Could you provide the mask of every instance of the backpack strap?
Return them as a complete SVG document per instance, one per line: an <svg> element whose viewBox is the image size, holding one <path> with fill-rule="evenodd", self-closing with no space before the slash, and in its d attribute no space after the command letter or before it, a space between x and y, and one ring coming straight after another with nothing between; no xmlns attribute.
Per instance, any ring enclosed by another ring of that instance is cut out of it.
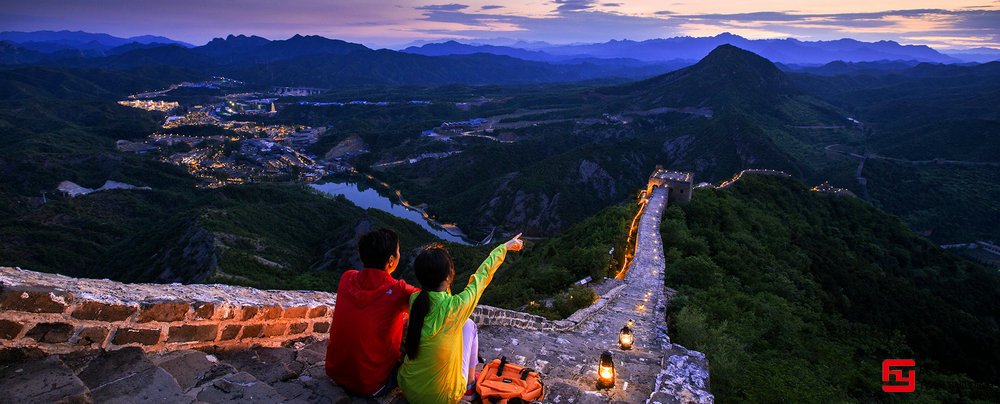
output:
<svg viewBox="0 0 1000 404"><path fill-rule="evenodd" d="M522 380L526 380L530 373L535 371L533 369L529 368L523 368L520 373L520 379Z"/></svg>
<svg viewBox="0 0 1000 404"><path fill-rule="evenodd" d="M501 361L498 367L496 375L498 377L502 376L503 372L504 369L507 363L507 360L505 356L501 356Z"/></svg>

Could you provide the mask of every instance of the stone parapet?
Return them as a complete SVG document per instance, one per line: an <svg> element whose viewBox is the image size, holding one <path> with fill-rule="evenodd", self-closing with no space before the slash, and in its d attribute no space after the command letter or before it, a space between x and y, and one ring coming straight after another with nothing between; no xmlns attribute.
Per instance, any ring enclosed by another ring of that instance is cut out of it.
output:
<svg viewBox="0 0 1000 404"><path fill-rule="evenodd" d="M127 284L106 280L83 279L10 268L0 268L0 347L34 347L51 354L95 349L114 350L129 346L139 347L146 351L166 351L214 346L219 347L255 345L264 346L279 346L286 341L311 336L326 339L330 328L329 317L335 303L335 295L326 292L261 290L225 285Z"/></svg>
<svg viewBox="0 0 1000 404"><path fill-rule="evenodd" d="M255 345L276 348L288 341L307 337L328 338L336 295L327 292L265 290L217 284L128 284L107 280L85 279L5 267L0 267L0 348L37 348L51 355L96 349L111 350L134 346L150 352L211 347L225 348ZM592 305L578 311L565 320L552 321L536 315L479 304L471 318L481 327L508 327L526 330L559 332L572 330L615 298L624 289L623 284L607 292Z"/></svg>

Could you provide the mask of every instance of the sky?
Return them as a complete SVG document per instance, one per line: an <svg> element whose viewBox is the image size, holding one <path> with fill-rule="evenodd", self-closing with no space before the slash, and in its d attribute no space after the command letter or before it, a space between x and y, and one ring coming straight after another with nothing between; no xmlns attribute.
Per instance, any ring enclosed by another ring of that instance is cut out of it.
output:
<svg viewBox="0 0 1000 404"><path fill-rule="evenodd" d="M453 39L488 42L497 38L555 43L604 42L613 39L639 40L680 36L712 36L725 31L753 39L794 37L803 40L828 40L848 37L866 41L892 40L905 44L925 44L940 49L959 49L983 46L1000 48L1000 0L807 0L701 0L697 1L645 0L449 0L441 1L357 0L0 0L0 31L73 30L108 33L117 36L160 35L198 45L228 34L251 34L273 39L285 39L295 34L316 35L362 43L369 46L397 48L414 42Z"/></svg>

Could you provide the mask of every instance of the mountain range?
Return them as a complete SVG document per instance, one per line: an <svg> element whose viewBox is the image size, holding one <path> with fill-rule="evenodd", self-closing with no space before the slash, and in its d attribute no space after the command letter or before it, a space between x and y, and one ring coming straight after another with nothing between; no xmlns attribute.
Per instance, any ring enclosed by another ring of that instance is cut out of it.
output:
<svg viewBox="0 0 1000 404"><path fill-rule="evenodd" d="M955 63L963 61L925 46L905 45L890 41L865 42L849 39L833 41L753 40L726 33L711 37L681 37L640 41L620 40L597 44L559 45L519 42L506 46L462 43L455 41L423 44L398 51L386 49L375 50L360 44L316 36L297 35L283 40L272 40L257 36L235 35L215 39L200 47L162 37L147 36L123 38L102 34L62 31L0 32L0 64L12 65L31 64L123 70L152 65L163 65L196 70L208 75L226 75L237 79L277 85L296 85L331 87L353 84L519 84L565 82L604 79L630 80L648 78L693 64L721 45L733 45L766 57L785 70L805 69L828 63L880 63L881 70L905 68L921 63ZM966 56L979 60L989 59L992 50L1000 58L1000 51L983 48L969 50Z"/></svg>
<svg viewBox="0 0 1000 404"><path fill-rule="evenodd" d="M428 55L443 55L481 53L501 54L530 60L551 61L584 58L624 58L650 62L658 62L678 60L699 60L720 45L729 44L751 51L777 63L814 65L838 61L854 62L886 60L900 60L937 63L952 63L971 61L959 56L951 56L924 45L903 45L893 41L864 42L852 39L844 39L828 41L802 41L794 38L780 39L749 39L729 33L724 33L711 37L679 37L639 41L625 40L614 40L603 43L559 45L540 43L516 43L505 46L462 43L454 40L438 43L430 43L404 48L404 52ZM993 53L993 60L986 55L998 51L990 48L980 48L967 51L957 55L974 55L975 61L996 60L1000 55Z"/></svg>

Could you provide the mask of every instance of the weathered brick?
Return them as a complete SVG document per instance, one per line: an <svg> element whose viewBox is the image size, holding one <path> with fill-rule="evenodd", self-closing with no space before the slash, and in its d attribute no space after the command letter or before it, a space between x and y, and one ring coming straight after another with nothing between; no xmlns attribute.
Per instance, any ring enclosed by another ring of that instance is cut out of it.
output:
<svg viewBox="0 0 1000 404"><path fill-rule="evenodd" d="M309 308L304 306L299 307L292 307L285 309L282 315L283 318L304 318L309 310Z"/></svg>
<svg viewBox="0 0 1000 404"><path fill-rule="evenodd" d="M23 329L23 325L17 322L6 320L0 319L0 339L6 339L10 340L16 338Z"/></svg>
<svg viewBox="0 0 1000 404"><path fill-rule="evenodd" d="M216 310L214 309L216 308L214 303L201 303L195 305L194 314L196 319L211 319L214 315Z"/></svg>
<svg viewBox="0 0 1000 404"><path fill-rule="evenodd" d="M140 312L138 316L137 322L144 323L153 321L166 322L179 321L184 320L190 307L188 303L171 302L169 303L163 303L143 304Z"/></svg>
<svg viewBox="0 0 1000 404"><path fill-rule="evenodd" d="M300 334L304 332L305 332L308 327L308 323L293 323L289 328L289 334Z"/></svg>
<svg viewBox="0 0 1000 404"><path fill-rule="evenodd" d="M251 319L255 317L259 311L258 307L244 307L242 310L242 318L241 316L242 321L246 321Z"/></svg>
<svg viewBox="0 0 1000 404"><path fill-rule="evenodd" d="M328 322L318 322L313 324L313 331L317 333L328 333L330 328L330 323Z"/></svg>
<svg viewBox="0 0 1000 404"><path fill-rule="evenodd" d="M276 319L280 317L282 312L281 308L277 306L273 306L269 307L262 308L261 318L265 320Z"/></svg>
<svg viewBox="0 0 1000 404"><path fill-rule="evenodd" d="M136 307L130 306L89 301L79 303L70 316L74 318L85 320L95 320L112 322L117 321L123 321L128 319L137 311Z"/></svg>
<svg viewBox="0 0 1000 404"><path fill-rule="evenodd" d="M235 307L228 305L224 305L217 308L217 313L220 317L221 320L227 320L235 318L237 311Z"/></svg>
<svg viewBox="0 0 1000 404"><path fill-rule="evenodd" d="M61 313L65 311L66 307L72 303L72 294L65 292L56 290L52 288L26 287L9 287L3 287L0 293L0 309L30 312L35 313Z"/></svg>
<svg viewBox="0 0 1000 404"><path fill-rule="evenodd" d="M218 333L218 325L212 324L206 325L191 325L171 326L168 331L168 337L167 342L180 342L203 341L214 341Z"/></svg>
<svg viewBox="0 0 1000 404"><path fill-rule="evenodd" d="M222 332L220 337L220 341L226 341L235 339L238 336L242 326L233 324L229 325L226 325Z"/></svg>
<svg viewBox="0 0 1000 404"><path fill-rule="evenodd" d="M68 341L73 332L74 328L72 325L65 323L38 323L24 335L27 338L31 338L38 342L53 343L62 343Z"/></svg>
<svg viewBox="0 0 1000 404"><path fill-rule="evenodd" d="M326 315L327 311L327 306L317 306L309 310L308 317L311 318L316 318L321 317Z"/></svg>
<svg viewBox="0 0 1000 404"><path fill-rule="evenodd" d="M240 339L257 338L261 336L263 331L263 324L255 324L243 326L242 335L241 333Z"/></svg>
<svg viewBox="0 0 1000 404"><path fill-rule="evenodd" d="M283 336L288 328L286 323L270 323L265 326L264 332L264 336L267 337Z"/></svg>
<svg viewBox="0 0 1000 404"><path fill-rule="evenodd" d="M107 327L88 327L81 330L76 340L76 345L89 345L94 343L101 344L103 343L110 331Z"/></svg>
<svg viewBox="0 0 1000 404"><path fill-rule="evenodd" d="M154 329L142 329L120 328L116 331L112 342L117 345L123 345L131 343L137 343L143 345L154 345L158 343L160 339L160 330Z"/></svg>

